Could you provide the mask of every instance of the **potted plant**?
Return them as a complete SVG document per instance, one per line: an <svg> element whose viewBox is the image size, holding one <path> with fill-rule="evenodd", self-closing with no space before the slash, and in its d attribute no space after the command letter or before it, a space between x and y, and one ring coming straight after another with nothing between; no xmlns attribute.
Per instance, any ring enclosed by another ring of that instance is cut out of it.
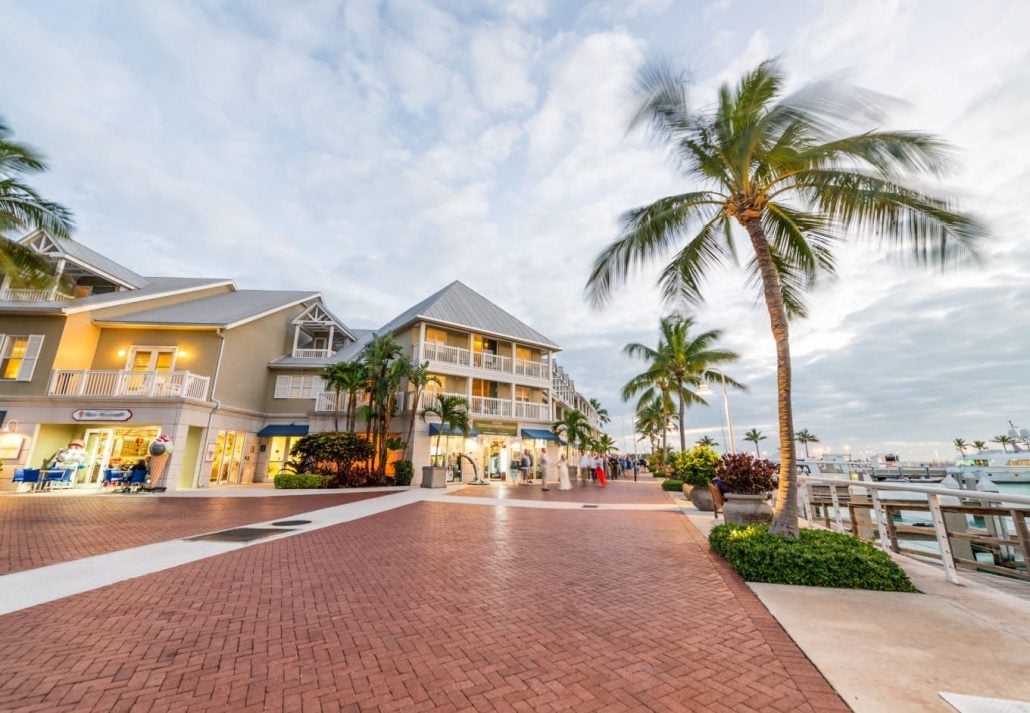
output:
<svg viewBox="0 0 1030 713"><path fill-rule="evenodd" d="M712 499L708 486L713 480L721 457L710 447L706 445L697 445L689 450L675 454L672 459L672 464L673 477L683 481L683 491L698 510L709 512L714 510Z"/></svg>
<svg viewBox="0 0 1030 713"><path fill-rule="evenodd" d="M725 496L724 517L726 523L731 524L747 525L757 523L771 523L773 512L767 501L770 491L774 489L773 477L777 470L777 466L767 460L759 460L747 453L738 453L724 455L716 469L715 475L721 480L728 491Z"/></svg>
<svg viewBox="0 0 1030 713"><path fill-rule="evenodd" d="M422 420L426 421L426 415L436 415L440 420L436 441L436 452L441 456L440 445L441 437L445 429L449 429L450 433L464 435L469 429L467 402L466 398L450 395L442 394L436 396L434 402L424 408L421 413ZM427 488L439 488L446 487L448 469L443 461L440 466L432 465L422 467L422 479L421 486Z"/></svg>

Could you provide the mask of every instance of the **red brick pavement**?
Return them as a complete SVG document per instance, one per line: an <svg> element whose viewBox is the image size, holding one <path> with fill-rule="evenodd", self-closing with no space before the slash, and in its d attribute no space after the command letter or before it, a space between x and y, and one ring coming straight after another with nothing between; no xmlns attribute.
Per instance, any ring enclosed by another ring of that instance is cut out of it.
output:
<svg viewBox="0 0 1030 713"><path fill-rule="evenodd" d="M641 711L846 711L843 703L742 582L713 556L684 516L666 512L550 510L421 503L349 523L259 545L0 617L1 710L54 711Z"/></svg>
<svg viewBox="0 0 1030 713"><path fill-rule="evenodd" d="M543 492L539 484L535 483L523 486L495 484L484 486L471 486L451 492L460 496L473 496L536 501L575 502L594 504L652 504L672 506L672 502L664 492L655 486L649 477L648 483L620 481L609 481L608 487L602 488L595 484L575 484L571 491L558 491L556 483L549 483L549 490Z"/></svg>
<svg viewBox="0 0 1030 713"><path fill-rule="evenodd" d="M383 495L383 492L340 492L315 495L193 498L106 494L78 496L25 495L0 497L0 575L8 573L251 523L283 518L290 515Z"/></svg>

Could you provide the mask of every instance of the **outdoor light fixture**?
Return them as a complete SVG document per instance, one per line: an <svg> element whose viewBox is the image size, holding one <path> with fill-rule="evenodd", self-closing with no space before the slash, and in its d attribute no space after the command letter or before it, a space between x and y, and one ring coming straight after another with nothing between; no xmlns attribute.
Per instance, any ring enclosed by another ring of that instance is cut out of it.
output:
<svg viewBox="0 0 1030 713"><path fill-rule="evenodd" d="M176 355L177 353L177 357L182 358L187 358L189 355L187 351L183 349L178 349Z"/></svg>
<svg viewBox="0 0 1030 713"><path fill-rule="evenodd" d="M117 350L117 356L121 358L124 358L127 354L127 350L124 348Z"/></svg>

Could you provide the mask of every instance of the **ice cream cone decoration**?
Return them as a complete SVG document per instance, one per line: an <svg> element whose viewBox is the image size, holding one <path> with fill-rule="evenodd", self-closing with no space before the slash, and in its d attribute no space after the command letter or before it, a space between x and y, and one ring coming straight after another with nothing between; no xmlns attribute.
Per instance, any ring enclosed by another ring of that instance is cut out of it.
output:
<svg viewBox="0 0 1030 713"><path fill-rule="evenodd" d="M173 450L171 439L167 434L161 434L149 445L150 461L150 470L149 477L151 486L154 487L163 485L164 475Z"/></svg>

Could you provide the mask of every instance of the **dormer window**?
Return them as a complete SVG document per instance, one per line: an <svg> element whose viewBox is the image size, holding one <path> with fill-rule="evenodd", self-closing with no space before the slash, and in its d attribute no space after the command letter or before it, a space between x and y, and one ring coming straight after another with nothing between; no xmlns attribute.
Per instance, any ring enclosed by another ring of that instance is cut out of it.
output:
<svg viewBox="0 0 1030 713"><path fill-rule="evenodd" d="M314 303L292 321L295 326L293 345L291 357L301 359L327 359L352 340L344 327L318 303Z"/></svg>

